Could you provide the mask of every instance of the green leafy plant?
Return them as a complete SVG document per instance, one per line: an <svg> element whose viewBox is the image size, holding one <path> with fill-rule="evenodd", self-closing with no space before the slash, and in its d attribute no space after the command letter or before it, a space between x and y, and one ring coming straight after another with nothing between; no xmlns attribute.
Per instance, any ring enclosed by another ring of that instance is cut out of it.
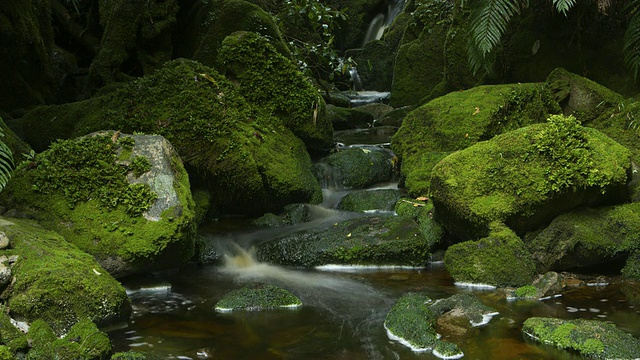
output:
<svg viewBox="0 0 640 360"><path fill-rule="evenodd" d="M5 135L0 127L0 191L5 188L11 176L14 166L14 161L13 154L11 150L2 139ZM0 121L2 121L1 117Z"/></svg>
<svg viewBox="0 0 640 360"><path fill-rule="evenodd" d="M470 4L471 12L471 34L468 45L468 60L470 68L475 75L481 68L490 73L493 56L493 51L501 42L506 29L512 18L529 6L529 0L472 0ZM632 71L636 79L640 66L640 0L631 0L626 8L626 12L629 16L629 21L624 40L623 53L625 64ZM577 0L552 0L553 7L558 12L566 16L571 9L577 4ZM604 13L613 0L593 0L599 11Z"/></svg>
<svg viewBox="0 0 640 360"><path fill-rule="evenodd" d="M335 37L334 32L339 26L339 21L346 21L347 17L343 11L333 9L317 0L285 0L283 9L277 16L278 22L299 66L302 71L319 80L327 79L332 80L336 74L346 74L354 62L350 59L342 59L335 50Z"/></svg>
<svg viewBox="0 0 640 360"><path fill-rule="evenodd" d="M130 167L133 172L134 177L138 177L143 174L151 170L151 164L148 159L144 156L136 156L131 162Z"/></svg>

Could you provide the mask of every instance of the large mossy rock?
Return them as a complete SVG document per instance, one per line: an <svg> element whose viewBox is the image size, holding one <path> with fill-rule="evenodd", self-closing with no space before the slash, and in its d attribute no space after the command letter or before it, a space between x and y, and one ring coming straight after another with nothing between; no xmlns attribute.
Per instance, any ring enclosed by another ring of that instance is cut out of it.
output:
<svg viewBox="0 0 640 360"><path fill-rule="evenodd" d="M544 122L549 113L556 113L561 111L543 84L525 84L491 85L477 87L461 92L454 92L435 99L409 113L404 120L401 127L392 139L392 149L401 160L401 170L405 186L412 195L424 195L428 193L429 181L433 165L452 152L466 148L480 141L491 139L493 136L534 123Z"/></svg>
<svg viewBox="0 0 640 360"><path fill-rule="evenodd" d="M407 23L396 55L391 94L390 105L397 107L419 104L452 91L470 88L477 82L469 69L467 59L468 26L469 21L465 12L459 12L455 15L454 6L452 2L440 0L430 0L419 4L411 14L411 18Z"/></svg>
<svg viewBox="0 0 640 360"><path fill-rule="evenodd" d="M46 151L37 155L32 161L23 163L16 171L12 180L2 195L6 205L35 217L45 227L56 231L84 251L94 256L107 271L116 277L178 266L187 262L193 256L195 231L194 204L191 195L188 176L179 157L167 140L160 136L138 135L127 135L111 132L107 132L77 139L56 142Z"/></svg>
<svg viewBox="0 0 640 360"><path fill-rule="evenodd" d="M2 251L7 255L17 255L18 259L12 268L15 281L4 291L3 296L9 307L11 316L22 321L31 322L40 319L46 322L57 335L67 333L76 323L88 318L100 326L128 319L131 309L125 289L98 264L92 256L83 252L56 233L44 229L31 220L17 219L0 219L0 228L10 239L13 248Z"/></svg>
<svg viewBox="0 0 640 360"><path fill-rule="evenodd" d="M416 222L412 218L389 215L385 216L363 217L339 222L327 229L318 229L317 231L292 234L269 242L260 246L257 251L257 256L260 261L284 265L304 267L308 268L330 264L347 265L363 265L380 266L391 265L414 266L422 267L428 263L431 249L439 241L442 234L436 230L425 235Z"/></svg>
<svg viewBox="0 0 640 360"><path fill-rule="evenodd" d="M601 321L580 319L572 320L565 320L554 318L531 317L523 323L522 332L537 341L571 351L575 351L585 357L597 359L636 359L640 357L640 341L629 334L619 329L615 325Z"/></svg>
<svg viewBox="0 0 640 360"><path fill-rule="evenodd" d="M338 204L337 208L341 210L358 212L381 211L394 211L397 201L402 197L402 193L396 189L376 189L372 190L367 190L353 191L344 196Z"/></svg>
<svg viewBox="0 0 640 360"><path fill-rule="evenodd" d="M176 60L166 64L160 71L132 82L107 95L77 103L36 108L23 119L27 138L36 149L44 149L52 139L73 137L106 128L118 129L128 133L138 132L160 134L169 140L190 170L190 174L212 193L211 204L223 212L254 214L277 211L287 204L301 202L320 202L321 190L312 170L312 163L303 143L279 120L246 100L232 83L213 69L190 60ZM43 131L30 131L35 128L44 129Z"/></svg>
<svg viewBox="0 0 640 360"><path fill-rule="evenodd" d="M178 0L158 1L149 1L145 3L122 0L100 0L99 4L100 24L103 31L99 50L91 63L88 81L89 90L93 92L105 85L120 81L126 81L131 76L137 73L149 74L171 59L173 50L172 37L172 31L175 26L179 5Z"/></svg>
<svg viewBox="0 0 640 360"><path fill-rule="evenodd" d="M275 48L266 38L251 32L237 32L225 38L221 47L218 60L224 74L238 86L239 93L251 103L259 106L261 110L275 116L312 150L319 152L326 152L333 146L333 131L332 124L326 115L326 106L324 101L310 81L304 77L291 60L278 53Z"/></svg>
<svg viewBox="0 0 640 360"><path fill-rule="evenodd" d="M108 359L112 353L112 348L111 343L107 334L98 330L95 324L87 319L83 319L71 327L70 331L60 338L58 338L52 328L45 322L41 320L37 320L31 325L27 336L32 346L28 353L27 358L36 360L57 359L80 359L93 360Z"/></svg>
<svg viewBox="0 0 640 360"><path fill-rule="evenodd" d="M472 240L452 245L447 249L444 259L445 266L452 277L457 283L481 284L501 287L510 286L516 287L531 283L535 274L535 264L523 241L514 233L502 225L493 225L494 229L488 236L477 241Z"/></svg>
<svg viewBox="0 0 640 360"><path fill-rule="evenodd" d="M555 115L550 117L548 123L532 125L500 135L450 155L433 167L431 183L432 198L439 221L454 235L461 239L472 239L487 236L490 222L500 220L520 235L547 224L560 214L579 206L592 206L621 203L628 199L627 183L631 168L630 154L628 150L597 130L580 126L574 118Z"/></svg>
<svg viewBox="0 0 640 360"><path fill-rule="evenodd" d="M380 183L388 182L392 179L393 173L393 155L387 150L380 148L347 148L331 155L322 162L318 167L319 176L329 187L362 189Z"/></svg>
<svg viewBox="0 0 640 360"><path fill-rule="evenodd" d="M189 8L178 22L178 33L181 41L175 44L175 54L180 57L193 59L207 66L216 67L217 57L225 37L237 31L249 31L265 36L280 54L290 58L290 52L282 38L280 31L273 17L259 6L243 0L216 0L212 1L197 1Z"/></svg>
<svg viewBox="0 0 640 360"><path fill-rule="evenodd" d="M554 219L548 227L541 231L527 234L524 239L537 264L539 273L551 270L560 271L609 263L622 262L630 252L640 251L640 202L609 207L596 209L581 209L563 214Z"/></svg>

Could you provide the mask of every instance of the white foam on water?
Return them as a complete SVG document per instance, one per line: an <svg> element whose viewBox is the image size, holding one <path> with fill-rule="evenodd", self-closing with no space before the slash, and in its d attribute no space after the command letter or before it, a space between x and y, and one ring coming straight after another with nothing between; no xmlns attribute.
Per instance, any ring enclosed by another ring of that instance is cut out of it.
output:
<svg viewBox="0 0 640 360"><path fill-rule="evenodd" d="M239 308L236 309L232 308L215 307L215 310L222 313L229 313L235 311L260 311L276 309L296 309L300 308L303 304L292 304L290 305L286 305L274 307L270 307L264 308L256 306L257 307Z"/></svg>
<svg viewBox="0 0 640 360"><path fill-rule="evenodd" d="M11 324L19 330L25 333L27 333L28 332L30 327L28 323L23 321L18 321L12 318L9 318Z"/></svg>
<svg viewBox="0 0 640 360"><path fill-rule="evenodd" d="M330 264L325 265L317 266L314 269L322 271L334 271L351 272L355 272L361 270L373 270L406 269L410 270L417 269L423 269L426 267L418 267L402 265L350 265Z"/></svg>
<svg viewBox="0 0 640 360"><path fill-rule="evenodd" d="M473 327L477 327L485 325L489 323L493 317L499 314L499 312L493 312L491 313L483 314L482 317L483 317L481 321L478 323L473 322L475 321L470 321L470 322Z"/></svg>
<svg viewBox="0 0 640 360"><path fill-rule="evenodd" d="M384 324L384 327L387 333L388 338L392 340L396 341L409 348L414 352L425 352L430 351L433 349L429 347L425 348L420 348L413 346L410 342L405 339L394 334L387 328L386 324Z"/></svg>
<svg viewBox="0 0 640 360"><path fill-rule="evenodd" d="M453 355L449 356L446 356L440 353L435 349L432 352L433 355L439 358L444 359L459 359L465 356L463 352L461 352L458 354Z"/></svg>
<svg viewBox="0 0 640 360"><path fill-rule="evenodd" d="M475 283L455 282L454 285L460 287L470 288L479 289L484 289L491 290L496 289L496 286L487 284Z"/></svg>

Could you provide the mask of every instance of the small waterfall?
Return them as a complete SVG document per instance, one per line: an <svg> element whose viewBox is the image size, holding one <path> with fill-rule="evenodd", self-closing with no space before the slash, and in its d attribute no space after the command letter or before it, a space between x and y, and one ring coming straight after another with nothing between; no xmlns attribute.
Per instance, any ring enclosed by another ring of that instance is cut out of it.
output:
<svg viewBox="0 0 640 360"><path fill-rule="evenodd" d="M386 13L382 13L375 15L370 24L366 35L363 41L363 46L370 41L375 40L380 40L384 32L392 23L396 16L400 14L404 8L405 0L387 0L387 9Z"/></svg>
<svg viewBox="0 0 640 360"><path fill-rule="evenodd" d="M354 67L350 68L349 72L351 80L353 84L353 91L359 91L363 90L363 89L360 77L357 71L357 69L354 65Z"/></svg>

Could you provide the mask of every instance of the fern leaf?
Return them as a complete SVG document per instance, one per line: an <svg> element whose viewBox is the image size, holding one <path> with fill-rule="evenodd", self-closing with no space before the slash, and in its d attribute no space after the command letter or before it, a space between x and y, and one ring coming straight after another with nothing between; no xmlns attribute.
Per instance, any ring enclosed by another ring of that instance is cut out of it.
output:
<svg viewBox="0 0 640 360"><path fill-rule="evenodd" d="M555 5L557 11L562 13L563 15L567 16L567 12L575 5L576 1L577 0L553 0L553 4Z"/></svg>
<svg viewBox="0 0 640 360"><path fill-rule="evenodd" d="M474 74L482 67L488 68L488 62L487 56L500 42L508 24L515 14L519 13L521 6L529 2L526 0L478 0L471 4L473 9L471 17L471 34L468 47L468 55L470 68Z"/></svg>
<svg viewBox="0 0 640 360"><path fill-rule="evenodd" d="M0 191L4 189L9 180L11 176L12 169L14 168L14 162L13 155L9 147L0 139ZM1 127L0 129L0 138L5 137ZM2 120L0 117L0 123Z"/></svg>
<svg viewBox="0 0 640 360"><path fill-rule="evenodd" d="M625 64L632 72L634 76L634 79L637 79L638 72L640 69L640 13L636 12L630 20L626 33L625 32L623 51Z"/></svg>

